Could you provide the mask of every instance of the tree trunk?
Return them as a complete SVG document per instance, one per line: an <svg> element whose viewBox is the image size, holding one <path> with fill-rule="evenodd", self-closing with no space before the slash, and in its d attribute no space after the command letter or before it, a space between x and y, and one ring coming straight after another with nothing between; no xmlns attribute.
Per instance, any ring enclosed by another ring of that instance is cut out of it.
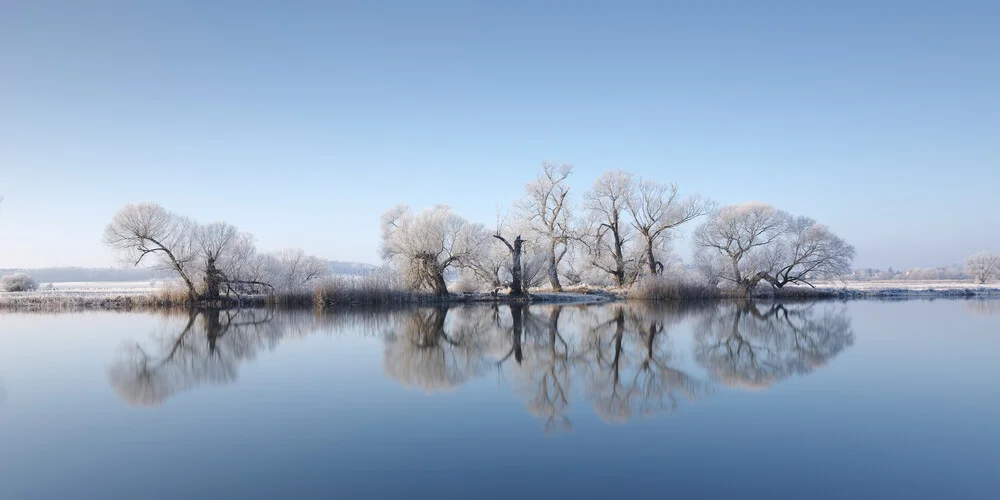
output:
<svg viewBox="0 0 1000 500"><path fill-rule="evenodd" d="M441 297L446 296L449 294L444 276L443 275L443 271L439 270L435 270L434 272L432 285L433 287L434 294Z"/></svg>
<svg viewBox="0 0 1000 500"><path fill-rule="evenodd" d="M512 277L510 287L510 296L524 296L523 275L521 261L522 249L524 241L519 234L514 239L512 244L505 239L502 235L500 235L499 230L493 237L499 240L508 248L512 256L512 267L511 271Z"/></svg>
<svg viewBox="0 0 1000 500"><path fill-rule="evenodd" d="M523 276L521 261L523 241L519 234L514 240L512 250L512 272L511 295L514 296L520 296L524 295Z"/></svg>
<svg viewBox="0 0 1000 500"><path fill-rule="evenodd" d="M617 222L612 229L615 247L615 261L616 265L614 275L617 286L621 288L625 287L625 269L623 245L618 229Z"/></svg>
<svg viewBox="0 0 1000 500"><path fill-rule="evenodd" d="M550 285L554 291L562 291L562 286L559 280L558 273L558 264L556 258L556 244L554 241L550 246L548 268L548 276Z"/></svg>
<svg viewBox="0 0 1000 500"><path fill-rule="evenodd" d="M216 268L214 259L208 259L206 264L205 281L205 288L202 296L202 300L213 301L220 299L221 272Z"/></svg>
<svg viewBox="0 0 1000 500"><path fill-rule="evenodd" d="M651 276L655 276L659 274L657 267L657 261L654 254L653 245L651 240L647 239L646 250L647 263Z"/></svg>

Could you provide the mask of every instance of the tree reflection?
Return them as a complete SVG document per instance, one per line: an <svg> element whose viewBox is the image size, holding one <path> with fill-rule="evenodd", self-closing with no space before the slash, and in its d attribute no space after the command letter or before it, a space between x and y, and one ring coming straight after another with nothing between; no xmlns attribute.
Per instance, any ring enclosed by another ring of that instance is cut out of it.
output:
<svg viewBox="0 0 1000 500"><path fill-rule="evenodd" d="M416 387L428 392L451 390L471 377L481 373L485 362L486 338L479 334L485 318L481 311L474 315L468 307L451 309L445 306L417 309L405 314L397 327L385 334L385 352L383 366L386 374L409 387Z"/></svg>
<svg viewBox="0 0 1000 500"><path fill-rule="evenodd" d="M406 308L387 312L337 311L319 316L262 310L203 310L172 317L165 328L143 342L124 345L109 369L110 382L121 397L130 404L156 406L177 393L205 384L226 384L238 379L240 365L273 348L289 336L304 336L321 329L375 336L382 340L384 374L403 385L429 392L449 391L474 378L494 374L510 386L547 431L573 428L571 406L574 398L584 399L605 422L624 422L636 417L673 414L683 402L709 395L712 385L691 375L684 355L675 348L678 326L694 327L693 361L706 368L711 379L733 387L763 388L792 375L809 373L854 343L847 311L830 304L676 303L618 303L596 306L530 305Z"/></svg>
<svg viewBox="0 0 1000 500"><path fill-rule="evenodd" d="M223 384L236 380L240 363L254 359L259 351L273 349L290 330L288 322L274 321L274 312L267 310L193 310L188 313L181 328L171 328L155 333L147 344L135 342L124 345L109 368L109 379L119 396L131 405L156 406L174 394L205 383Z"/></svg>
<svg viewBox="0 0 1000 500"><path fill-rule="evenodd" d="M701 320L696 334L695 359L709 371L712 378L728 386L752 389L761 389L790 376L810 373L854 343L854 337L849 318L843 308L809 305L770 304L763 311L752 301L717 306Z"/></svg>
<svg viewBox="0 0 1000 500"><path fill-rule="evenodd" d="M967 309L971 312L984 315L989 315L1000 314L1000 299L970 299L965 301Z"/></svg>
<svg viewBox="0 0 1000 500"><path fill-rule="evenodd" d="M705 392L705 385L673 365L673 353L667 333L667 326L679 321L685 313L682 309L653 311L641 305L619 305L613 306L611 319L594 321L581 338L583 378L587 384L587 395L599 416L609 422L624 422L635 416L647 416L673 413L677 409L679 398L693 400Z"/></svg>
<svg viewBox="0 0 1000 500"><path fill-rule="evenodd" d="M517 366L510 369L518 385L518 391L523 397L530 412L541 420L546 430L569 429L573 427L568 416L570 375L572 356L571 346L559 331L559 323L563 310L563 306L555 306L548 309L513 305L510 316L521 319L511 323L512 346L510 352L516 355Z"/></svg>

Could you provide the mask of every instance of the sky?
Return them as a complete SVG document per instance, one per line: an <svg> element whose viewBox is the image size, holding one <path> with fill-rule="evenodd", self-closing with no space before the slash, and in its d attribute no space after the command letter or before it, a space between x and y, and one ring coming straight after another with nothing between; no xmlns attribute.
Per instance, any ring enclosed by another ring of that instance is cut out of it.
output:
<svg viewBox="0 0 1000 500"><path fill-rule="evenodd" d="M577 202L603 170L616 169L679 186L682 194L700 193L724 205L757 199L826 224L857 248L856 266L909 268L957 263L978 250L1000 251L1000 2L544 2L339 2L6 0L0 3L0 229L0 267L114 266L116 256L100 242L103 228L124 203L150 201L205 222L224 220L254 234L263 251L294 246L332 260L378 263L379 214L400 202L417 209L443 203L471 220L493 225L498 210L510 210L544 160L575 165L570 185ZM688 240L677 242L681 257L690 255Z"/></svg>

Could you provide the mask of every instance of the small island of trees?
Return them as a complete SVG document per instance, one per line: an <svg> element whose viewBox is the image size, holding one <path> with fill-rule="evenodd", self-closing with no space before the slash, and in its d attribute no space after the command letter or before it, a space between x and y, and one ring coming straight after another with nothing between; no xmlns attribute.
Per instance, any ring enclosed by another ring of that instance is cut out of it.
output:
<svg viewBox="0 0 1000 500"><path fill-rule="evenodd" d="M354 302L491 298L495 300L529 300L541 293L547 297L567 291L600 288L609 294L647 298L742 296L778 292L788 285L807 285L849 273L855 249L827 227L808 217L795 216L759 201L721 207L701 195L682 195L678 185L637 177L623 170L604 171L576 205L570 183L573 166L545 162L508 214L499 214L493 227L470 221L443 204L416 211L402 204L389 209L381 216L381 251L385 264L378 276L330 280L328 263L299 249L266 254L257 251L253 236L225 222L201 223L152 203L129 204L120 209L105 230L104 240L129 266L154 265L182 282L181 302L211 304L262 296L280 300L308 300L314 290L317 300ZM694 230L695 264L684 266L672 251L671 244L678 231L696 220L701 224Z"/></svg>

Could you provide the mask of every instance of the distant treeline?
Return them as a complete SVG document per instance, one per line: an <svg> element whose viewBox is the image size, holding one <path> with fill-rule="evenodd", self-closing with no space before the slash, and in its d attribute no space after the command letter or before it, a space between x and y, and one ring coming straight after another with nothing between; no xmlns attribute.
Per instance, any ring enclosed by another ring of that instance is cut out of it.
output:
<svg viewBox="0 0 1000 500"><path fill-rule="evenodd" d="M856 269L845 279L857 281L909 280L913 281L924 280L967 280L972 277L967 271L966 267L957 264L945 266L918 268L914 268L907 270L897 270L892 267L887 269L867 268Z"/></svg>
<svg viewBox="0 0 1000 500"><path fill-rule="evenodd" d="M52 267L50 268L42 268L0 269L0 275L12 274L16 272L21 272L29 275L39 283L78 282L115 282L138 281L150 281L158 279L153 270L146 268L116 268Z"/></svg>

